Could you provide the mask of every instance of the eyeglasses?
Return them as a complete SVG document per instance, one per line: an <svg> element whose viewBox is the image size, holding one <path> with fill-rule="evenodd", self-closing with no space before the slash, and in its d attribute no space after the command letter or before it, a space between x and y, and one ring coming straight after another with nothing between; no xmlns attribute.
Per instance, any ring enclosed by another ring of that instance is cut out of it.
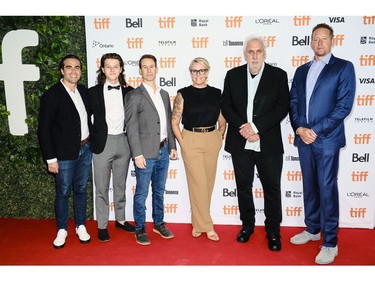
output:
<svg viewBox="0 0 375 281"><path fill-rule="evenodd" d="M192 69L190 70L191 74L196 75L202 75L207 74L205 73L209 70L205 69L201 69L197 70L196 69Z"/></svg>

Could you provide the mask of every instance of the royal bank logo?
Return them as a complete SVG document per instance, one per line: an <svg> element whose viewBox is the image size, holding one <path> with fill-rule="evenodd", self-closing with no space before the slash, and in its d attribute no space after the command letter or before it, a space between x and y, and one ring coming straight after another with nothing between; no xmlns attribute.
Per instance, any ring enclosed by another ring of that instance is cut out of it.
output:
<svg viewBox="0 0 375 281"><path fill-rule="evenodd" d="M115 47L114 44L104 44L98 41L93 40L92 44L92 48L97 48L95 47L102 48L113 48Z"/></svg>
<svg viewBox="0 0 375 281"><path fill-rule="evenodd" d="M288 198L302 198L302 191L285 191L285 197Z"/></svg>
<svg viewBox="0 0 375 281"><path fill-rule="evenodd" d="M360 39L360 44L375 44L375 37L373 36L361 36Z"/></svg>
<svg viewBox="0 0 375 281"><path fill-rule="evenodd" d="M207 19L191 19L191 27L207 27L209 23L209 20Z"/></svg>

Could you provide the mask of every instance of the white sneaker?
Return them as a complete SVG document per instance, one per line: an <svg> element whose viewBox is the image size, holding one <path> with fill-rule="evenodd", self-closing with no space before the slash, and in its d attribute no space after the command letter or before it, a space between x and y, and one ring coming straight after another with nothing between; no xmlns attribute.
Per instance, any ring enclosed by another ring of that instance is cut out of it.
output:
<svg viewBox="0 0 375 281"><path fill-rule="evenodd" d="M57 236L53 242L53 247L57 249L62 248L64 247L67 236L68 235L66 230L65 229L61 229L57 232Z"/></svg>
<svg viewBox="0 0 375 281"><path fill-rule="evenodd" d="M304 244L310 241L317 241L321 239L320 237L320 233L315 234L311 234L305 230L304 231L294 236L290 239L290 242L293 244L299 245Z"/></svg>
<svg viewBox="0 0 375 281"><path fill-rule="evenodd" d="M86 243L90 242L91 238L87 231L85 226L83 225L79 225L81 226L76 227L76 233L79 238L80 242L82 243Z"/></svg>
<svg viewBox="0 0 375 281"><path fill-rule="evenodd" d="M316 256L315 261L318 264L328 264L333 262L335 258L338 254L338 247L336 244L336 247L328 247L322 246L320 251L318 255Z"/></svg>

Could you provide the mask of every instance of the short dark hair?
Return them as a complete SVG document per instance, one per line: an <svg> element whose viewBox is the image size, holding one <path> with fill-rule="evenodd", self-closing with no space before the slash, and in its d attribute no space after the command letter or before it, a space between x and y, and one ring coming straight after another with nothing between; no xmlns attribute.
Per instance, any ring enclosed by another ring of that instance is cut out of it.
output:
<svg viewBox="0 0 375 281"><path fill-rule="evenodd" d="M153 60L155 63L155 67L157 67L157 60L155 56L150 54L145 54L140 58L139 62L139 66L140 70L142 67L141 63L143 59L144 59L148 58Z"/></svg>
<svg viewBox="0 0 375 281"><path fill-rule="evenodd" d="M312 33L312 37L313 35L313 34L315 31L316 30L320 28L324 28L329 30L331 37L332 39L334 36L334 32L332 27L325 23L322 23L318 24L313 28Z"/></svg>
<svg viewBox="0 0 375 281"><path fill-rule="evenodd" d="M65 61L68 59L74 59L78 60L81 66L82 69L82 64L81 60L78 56L71 54L69 54L62 58L59 64L59 70L62 70L64 67Z"/></svg>

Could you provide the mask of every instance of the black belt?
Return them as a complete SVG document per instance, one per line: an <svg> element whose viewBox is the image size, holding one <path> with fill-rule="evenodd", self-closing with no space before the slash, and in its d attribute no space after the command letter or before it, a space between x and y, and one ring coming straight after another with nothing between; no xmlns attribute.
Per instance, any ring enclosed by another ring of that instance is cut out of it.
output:
<svg viewBox="0 0 375 281"><path fill-rule="evenodd" d="M81 140L80 145L81 147L89 143L89 137L85 138L87 139Z"/></svg>
<svg viewBox="0 0 375 281"><path fill-rule="evenodd" d="M190 128L183 127L186 129L190 131L195 132L205 133L213 131L216 129L216 126L212 126L208 127L194 127L190 129Z"/></svg>
<svg viewBox="0 0 375 281"><path fill-rule="evenodd" d="M159 147L160 150L163 146L164 148L164 146L167 142L167 138L164 139L164 140L160 142Z"/></svg>

